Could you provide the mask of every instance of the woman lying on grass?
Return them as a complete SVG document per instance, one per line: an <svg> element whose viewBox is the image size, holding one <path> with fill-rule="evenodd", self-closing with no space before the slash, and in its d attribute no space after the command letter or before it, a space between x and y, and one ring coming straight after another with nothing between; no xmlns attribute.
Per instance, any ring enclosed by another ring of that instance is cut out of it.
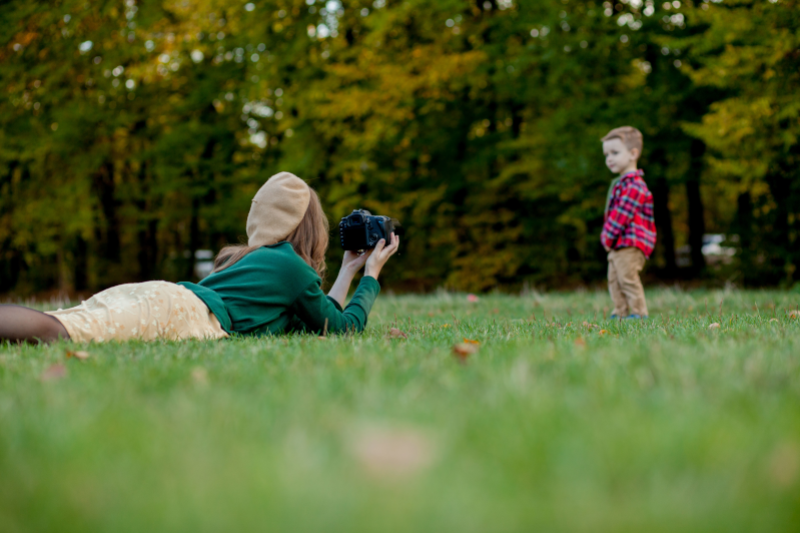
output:
<svg viewBox="0 0 800 533"><path fill-rule="evenodd" d="M373 303L380 289L377 279L384 264L398 250L399 238L392 233L388 246L382 239L375 249L360 255L346 251L340 273L327 296L321 291L321 281L325 271L325 255L329 239L329 226L317 195L304 181L290 173L282 172L270 178L253 199L247 222L248 244L224 247L215 260L213 272L198 284L156 281L116 286L101 292L74 308L44 313L17 305L0 305L0 340L35 343L70 339L77 342L204 338L219 339L234 333L253 336L295 331L338 333L363 330ZM343 309L352 278L365 265L365 273L349 305Z"/></svg>

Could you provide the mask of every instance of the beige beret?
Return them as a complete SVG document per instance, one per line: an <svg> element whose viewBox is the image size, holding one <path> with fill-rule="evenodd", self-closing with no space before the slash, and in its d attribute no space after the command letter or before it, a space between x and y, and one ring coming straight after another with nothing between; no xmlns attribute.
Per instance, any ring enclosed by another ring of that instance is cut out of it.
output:
<svg viewBox="0 0 800 533"><path fill-rule="evenodd" d="M253 199L247 221L248 246L257 246L272 245L284 240L298 227L306 212L310 201L310 191L308 186L303 180L288 172L280 172L269 179L259 190Z"/></svg>

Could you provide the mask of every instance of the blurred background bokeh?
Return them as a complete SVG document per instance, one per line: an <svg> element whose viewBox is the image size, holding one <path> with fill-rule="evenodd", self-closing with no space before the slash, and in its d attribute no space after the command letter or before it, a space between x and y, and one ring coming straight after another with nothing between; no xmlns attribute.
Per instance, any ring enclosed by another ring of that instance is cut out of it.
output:
<svg viewBox="0 0 800 533"><path fill-rule="evenodd" d="M402 253L386 271L386 285L396 290L426 291L440 287L475 291L532 287L571 287L603 281L607 261L598 242L610 172L605 168L599 138L614 126L634 125L645 133L643 167L655 200L659 241L647 275L652 280L792 287L800 280L800 143L800 2L793 0L693 1L459 0L182 0L52 1L10 0L0 8L0 295L23 297L48 291L88 292L123 282L152 279L191 280L203 275L208 259L227 243L241 243L251 196L270 175L281 170L295 172L319 191L333 230L340 217L359 207L400 218L408 230ZM342 256L333 238L330 259Z"/></svg>

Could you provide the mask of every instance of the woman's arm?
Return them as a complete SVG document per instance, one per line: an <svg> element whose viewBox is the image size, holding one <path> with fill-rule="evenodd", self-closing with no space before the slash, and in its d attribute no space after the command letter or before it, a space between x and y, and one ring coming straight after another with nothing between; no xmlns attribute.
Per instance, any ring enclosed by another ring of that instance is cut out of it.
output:
<svg viewBox="0 0 800 533"><path fill-rule="evenodd" d="M360 254L350 251L345 252L342 265L336 280L327 295L344 307L349 288L355 274L366 264L365 275L377 279L386 261L397 251L400 241L399 237L391 233L389 246L382 238L374 249Z"/></svg>
<svg viewBox="0 0 800 533"><path fill-rule="evenodd" d="M360 255L351 251L345 251L343 262L336 280L330 290L328 296L337 302L343 308L345 305L345 301L352 281L355 275L364 265L372 252L371 250Z"/></svg>
<svg viewBox="0 0 800 533"><path fill-rule="evenodd" d="M390 246L386 246L384 241L380 242L373 252L363 259L355 254L348 259L352 259L341 269L347 273L343 276L341 272L329 295L326 297L319 287L319 283L314 283L301 293L293 305L292 310L295 315L306 327L308 331L336 333L362 331L366 325L368 316L380 288L377 278L387 260L396 252L399 245L399 239L392 234ZM367 266L366 271L349 305L344 310L340 302L345 300L348 288L354 274L365 262ZM353 260L353 256L359 260Z"/></svg>
<svg viewBox="0 0 800 533"><path fill-rule="evenodd" d="M373 304L380 290L380 284L373 278L365 276L360 282L348 306L343 309L336 300L324 294L317 283L310 284L298 297L292 306L291 311L304 327L294 325L294 329L321 334L325 332L330 333L361 332L367 324L367 319Z"/></svg>

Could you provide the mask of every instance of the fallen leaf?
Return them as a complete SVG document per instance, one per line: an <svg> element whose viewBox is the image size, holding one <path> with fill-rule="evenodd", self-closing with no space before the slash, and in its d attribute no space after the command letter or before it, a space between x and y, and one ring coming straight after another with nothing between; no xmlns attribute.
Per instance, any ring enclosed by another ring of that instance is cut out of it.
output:
<svg viewBox="0 0 800 533"><path fill-rule="evenodd" d="M582 324L583 326L588 328L591 329L599 327L595 324L592 324L587 321L584 321Z"/></svg>
<svg viewBox="0 0 800 533"><path fill-rule="evenodd" d="M720 328L720 324L718 323L713 323L709 325L708 329L716 329Z"/></svg>
<svg viewBox="0 0 800 533"><path fill-rule="evenodd" d="M788 317L793 319L800 318L800 310L793 310L788 313Z"/></svg>
<svg viewBox="0 0 800 533"><path fill-rule="evenodd" d="M602 329L598 332L600 336L608 334L608 331L604 329Z"/></svg>
<svg viewBox="0 0 800 533"><path fill-rule="evenodd" d="M463 341L464 343L476 345L480 345L480 341L464 338Z"/></svg>
<svg viewBox="0 0 800 533"><path fill-rule="evenodd" d="M467 297L467 301L473 303L477 302L479 301L479 297L474 294L468 294Z"/></svg>
<svg viewBox="0 0 800 533"><path fill-rule="evenodd" d="M73 357L79 360L84 360L88 359L90 356L89 352L83 351L66 351L66 359L73 358Z"/></svg>
<svg viewBox="0 0 800 533"><path fill-rule="evenodd" d="M800 447L794 442L785 442L778 445L773 451L769 459L768 466L768 470L774 483L782 488L787 488L792 486L796 482L800 472Z"/></svg>
<svg viewBox="0 0 800 533"><path fill-rule="evenodd" d="M399 338L406 339L408 338L407 334L400 330L400 329L392 327L389 332L388 337L388 338L395 339Z"/></svg>
<svg viewBox="0 0 800 533"><path fill-rule="evenodd" d="M208 385L208 374L206 369L202 367L198 366L191 369L191 377L194 383L201 386L205 386Z"/></svg>
<svg viewBox="0 0 800 533"><path fill-rule="evenodd" d="M434 458L434 445L427 436L420 432L412 429L384 429L374 428L358 433L350 443L351 453L364 470L371 475L382 478L397 479L411 476L430 466Z"/></svg>
<svg viewBox="0 0 800 533"><path fill-rule="evenodd" d="M40 377L41 380L46 382L59 380L67 376L67 370L65 365L61 363L52 364L43 371Z"/></svg>
<svg viewBox="0 0 800 533"><path fill-rule="evenodd" d="M575 346L580 347L584 347L586 346L586 342L583 338L579 337L577 338L576 338L574 342Z"/></svg>
<svg viewBox="0 0 800 533"><path fill-rule="evenodd" d="M464 343L460 343L453 346L453 352L456 357L461 363L465 363L469 356L475 353L479 350L478 346L474 344Z"/></svg>
<svg viewBox="0 0 800 533"><path fill-rule="evenodd" d="M773 322L777 323L779 322L777 318L773 318L768 322L772 323Z"/></svg>

